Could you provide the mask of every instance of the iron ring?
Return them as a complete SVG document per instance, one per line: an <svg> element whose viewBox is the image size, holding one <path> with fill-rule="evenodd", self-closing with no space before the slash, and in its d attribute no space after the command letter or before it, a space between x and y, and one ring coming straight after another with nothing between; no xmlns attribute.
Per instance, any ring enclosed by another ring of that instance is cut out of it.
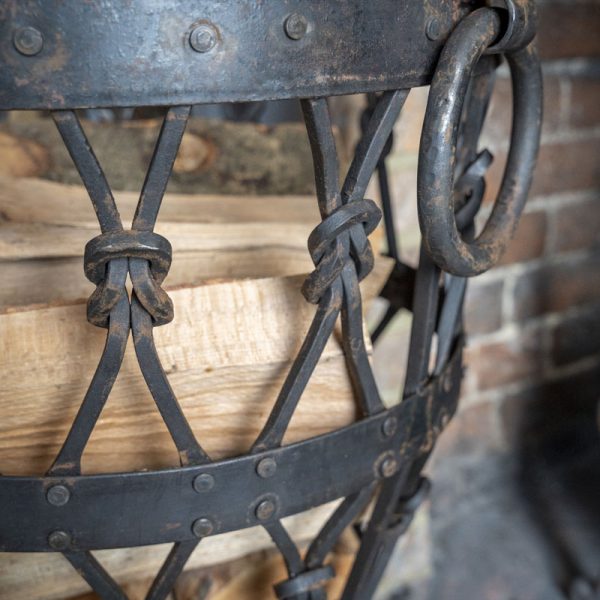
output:
<svg viewBox="0 0 600 600"><path fill-rule="evenodd" d="M474 276L491 268L500 258L516 227L530 188L540 139L542 106L542 84L540 63L533 43L522 49L505 53L511 72L513 91L513 118L510 149L499 193L490 216L481 234L472 242L463 241L457 228L453 202L456 150L460 122L471 74L479 59L500 34L500 19L496 11L483 7L465 18L452 33L442 53L431 86L421 140L418 173L418 205L419 221L426 248L437 265L446 272L463 277Z"/></svg>

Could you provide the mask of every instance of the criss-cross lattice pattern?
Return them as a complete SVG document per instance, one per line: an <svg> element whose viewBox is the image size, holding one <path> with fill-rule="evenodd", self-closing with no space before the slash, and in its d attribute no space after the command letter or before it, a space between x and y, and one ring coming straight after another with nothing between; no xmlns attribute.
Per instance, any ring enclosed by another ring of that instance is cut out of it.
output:
<svg viewBox="0 0 600 600"><path fill-rule="evenodd" d="M101 234L87 244L85 254L85 275L97 286L88 302L88 320L109 331L100 363L61 450L47 475L64 477L81 475L81 457L120 369L131 328L136 354L145 380L178 451L182 467L212 462L187 423L162 367L152 337L152 328L172 321L173 305L161 285L171 265L171 248L168 240L153 232L167 183L190 113L190 107L173 107L167 111L130 231L124 230L113 195L74 111L53 112L54 120L81 176L99 220ZM372 270L374 259L367 237L382 217L376 204L363 198L374 169L382 163L382 153L391 136L393 126L408 95L408 90L382 93L370 111L363 136L342 187L339 183L339 167L327 102L324 98L304 100L302 105L314 159L318 203L323 221L309 237L309 248L316 270L308 277L302 290L307 300L319 305L301 350L291 368L267 422L250 450L256 453L280 447L293 413L340 315L344 353L358 406L364 418L384 411L367 354L358 282ZM324 585L335 573L324 561L343 531L364 511L377 485L373 482L344 499L310 546L303 558L279 519L269 519L269 512L276 510L270 499L263 500L264 526L285 558L290 578L275 587L278 597L317 600L325 597ZM427 272L422 265L417 278L416 304L425 313L423 321L432 324L427 333L429 344L415 339L412 344L422 348L409 371L406 389L428 380L429 345L433 334L439 294L439 271L433 264ZM124 594L90 552L71 550L67 539L62 553L103 598L125 598ZM147 596L151 600L165 597L204 533L200 526L198 538L175 544ZM464 285L447 284L445 315L439 319L439 329L447 331L438 356L439 371L447 362L456 331ZM407 473L396 474L397 464L390 464L386 473L397 497L406 487ZM129 274L133 290L129 299L125 281ZM472 196L471 203L481 201L481 192ZM389 199L384 196L387 211L391 210ZM420 259L427 264L427 254Z"/></svg>

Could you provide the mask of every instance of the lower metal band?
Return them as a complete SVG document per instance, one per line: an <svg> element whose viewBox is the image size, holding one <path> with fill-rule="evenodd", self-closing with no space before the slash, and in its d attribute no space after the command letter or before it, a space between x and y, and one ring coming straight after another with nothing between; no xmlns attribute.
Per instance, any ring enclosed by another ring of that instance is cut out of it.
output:
<svg viewBox="0 0 600 600"><path fill-rule="evenodd" d="M56 532L65 533L71 551L136 546L182 541L250 527L283 518L356 492L373 481L393 476L401 467L430 451L437 437L455 411L460 387L462 350L459 345L443 372L420 391L391 409L331 433L270 451L226 460L201 466L159 471L70 477L0 477L0 506L4 507L0 520L0 551L40 552L57 550L50 541ZM47 493L56 486L67 488L65 503L51 504ZM258 466L266 458L272 466L266 478Z"/></svg>

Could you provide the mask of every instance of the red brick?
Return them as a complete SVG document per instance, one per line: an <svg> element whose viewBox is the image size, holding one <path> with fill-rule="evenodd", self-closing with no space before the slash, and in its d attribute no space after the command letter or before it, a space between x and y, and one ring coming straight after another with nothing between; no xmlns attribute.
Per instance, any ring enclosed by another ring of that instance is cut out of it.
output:
<svg viewBox="0 0 600 600"><path fill-rule="evenodd" d="M542 145L532 187L532 195L541 195L572 190L582 190L600 187L600 162L598 158L600 154L600 139L585 140Z"/></svg>
<svg viewBox="0 0 600 600"><path fill-rule="evenodd" d="M567 142L546 143L541 146L533 180L530 196L600 188L600 162L598 158L600 154L600 138ZM505 166L506 156L498 153L487 174L487 187L484 201L489 204L496 198Z"/></svg>
<svg viewBox="0 0 600 600"><path fill-rule="evenodd" d="M546 213L541 211L538 211L522 215L516 232L499 264L505 265L519 262L523 262L538 258L544 254L546 240L547 222Z"/></svg>
<svg viewBox="0 0 600 600"><path fill-rule="evenodd" d="M546 313L565 311L570 307L592 303L600 301L600 251L595 251L578 260L556 265L545 265L520 276L516 282L514 299L515 307L514 319L521 320Z"/></svg>
<svg viewBox="0 0 600 600"><path fill-rule="evenodd" d="M577 202L561 207L556 214L556 234L555 251L569 251L581 249L588 247L600 247L600 190L595 197L581 202Z"/></svg>
<svg viewBox="0 0 600 600"><path fill-rule="evenodd" d="M543 366L543 355L541 343L541 333L538 329L522 332L514 338L508 341L479 344L467 347L466 362L470 375L476 377L478 390L490 389L518 381L524 378L541 374Z"/></svg>
<svg viewBox="0 0 600 600"><path fill-rule="evenodd" d="M512 85L509 77L499 77L496 82L483 132L483 137L490 145L490 151L495 152L495 147L504 144L510 137L512 121ZM546 76L544 82L543 132L554 132L561 124L561 98L560 81L558 77Z"/></svg>
<svg viewBox="0 0 600 600"><path fill-rule="evenodd" d="M551 59L600 56L600 5L595 2L566 4L549 2L538 6L538 44L541 57L546 60Z"/></svg>
<svg viewBox="0 0 600 600"><path fill-rule="evenodd" d="M600 353L600 304L591 307L580 313L567 318L555 327L552 336L552 358L555 364L562 365L570 363L592 355Z"/></svg>
<svg viewBox="0 0 600 600"><path fill-rule="evenodd" d="M582 78L572 78L570 121L571 126L578 127L593 127L600 124L600 79ZM600 31L596 34L600 37Z"/></svg>
<svg viewBox="0 0 600 600"><path fill-rule="evenodd" d="M469 284L466 300L465 311L465 325L467 333L472 335L477 334L489 333L498 330L502 325L502 304L503 282L499 281L488 283L481 283L476 280Z"/></svg>

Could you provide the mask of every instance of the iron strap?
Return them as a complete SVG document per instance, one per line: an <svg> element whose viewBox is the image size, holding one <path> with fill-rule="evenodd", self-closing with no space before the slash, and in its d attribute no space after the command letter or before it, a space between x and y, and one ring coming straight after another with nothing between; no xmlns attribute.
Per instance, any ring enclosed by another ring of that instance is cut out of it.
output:
<svg viewBox="0 0 600 600"><path fill-rule="evenodd" d="M172 105L311 97L406 88L428 84L445 38L469 7L445 0L347 0L338 3L327 0L280 0L276 2L193 0L131 0L114 6L78 0L4 0L0 9L0 109L52 109L154 105ZM435 31L427 25L434 21Z"/></svg>
<svg viewBox="0 0 600 600"><path fill-rule="evenodd" d="M47 540L53 531L72 532L72 550L82 550L137 546L194 539L192 524L205 516L216 525L212 535L262 524L255 514L256 508L264 498L273 499L277 508L271 520L276 520L354 493L383 477L381 466L384 458L395 458L398 468L430 450L436 438L455 411L460 385L462 344L458 345L446 370L418 393L389 410L323 436L268 451L198 466L159 471L67 477L0 477L0 506L4 507L0 520L0 550L15 552L53 551ZM53 506L46 499L47 490L56 485L64 485L71 492L67 506ZM257 474L257 465L268 456L277 462L277 471L266 480ZM194 480L202 475L211 477L214 485L206 491L195 491ZM385 436L383 424L390 417L397 418L398 428L392 435Z"/></svg>

